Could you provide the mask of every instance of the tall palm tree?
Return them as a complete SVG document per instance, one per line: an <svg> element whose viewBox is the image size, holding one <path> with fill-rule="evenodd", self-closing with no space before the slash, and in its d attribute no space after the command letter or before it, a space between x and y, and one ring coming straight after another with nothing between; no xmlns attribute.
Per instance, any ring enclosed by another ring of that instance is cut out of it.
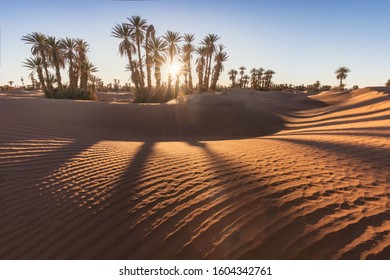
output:
<svg viewBox="0 0 390 280"><path fill-rule="evenodd" d="M347 67L340 67L335 71L336 77L336 78L340 80L340 90L342 90L344 89L343 80L347 78L348 76L347 74L351 72Z"/></svg>
<svg viewBox="0 0 390 280"><path fill-rule="evenodd" d="M250 71L251 75L251 85L253 89L257 89L258 85L258 69L254 68L253 67Z"/></svg>
<svg viewBox="0 0 390 280"><path fill-rule="evenodd" d="M45 80L43 73L44 69L44 64L45 64L42 57L38 56L34 56L36 57L26 59L25 63L24 61L22 65L32 71L30 74L30 75L32 78L32 80L35 73L39 74L38 75L38 78L43 90L46 91L46 87ZM33 85L34 87L34 83L33 81Z"/></svg>
<svg viewBox="0 0 390 280"><path fill-rule="evenodd" d="M149 93L151 93L152 89L152 82L151 73L151 69L153 65L153 60L150 54L149 50L150 50L149 46L148 46L151 39L155 38L155 30L153 25L149 25L147 28L146 33L145 46L146 60L147 80L147 84Z"/></svg>
<svg viewBox="0 0 390 280"><path fill-rule="evenodd" d="M26 41L26 44L31 44L32 46L31 51L33 55L41 56L43 69L45 72L46 78L48 78L49 74L47 64L47 57L46 53L47 49L47 39L46 35L37 32L33 32L22 37L22 41Z"/></svg>
<svg viewBox="0 0 390 280"><path fill-rule="evenodd" d="M206 65L206 60L207 50L205 46L203 46L195 49L195 53L199 56L198 57L196 61L197 68L196 66L196 71L198 74L198 82L199 92L203 92L204 90L204 86L203 88L204 82L204 72Z"/></svg>
<svg viewBox="0 0 390 280"><path fill-rule="evenodd" d="M144 40L145 36L145 33L148 27L147 22L144 18L143 20L140 16L131 16L133 17L127 19L130 21L129 26L132 31L132 36L136 42L137 48L139 64L140 82L141 89L145 87L144 79L143 66L141 52L141 45Z"/></svg>
<svg viewBox="0 0 390 280"><path fill-rule="evenodd" d="M210 80L211 70L212 59L216 48L216 42L221 38L217 36L219 35L213 34L209 34L203 39L204 40L200 43L205 46L207 51L206 60L206 66L205 80L204 82L206 91L208 89Z"/></svg>
<svg viewBox="0 0 390 280"><path fill-rule="evenodd" d="M173 61L176 55L180 53L180 48L178 44L181 40L182 38L179 33L180 32L167 31L163 37L167 43L167 49L170 66L172 67ZM169 73L168 78L168 88L170 88L172 83L172 75L173 74Z"/></svg>
<svg viewBox="0 0 390 280"><path fill-rule="evenodd" d="M161 37L150 38L148 43L149 51L150 55L154 64L155 69L154 73L155 73L156 84L157 88L161 87L161 67L164 62L165 64L166 58L167 44Z"/></svg>
<svg viewBox="0 0 390 280"><path fill-rule="evenodd" d="M131 39L131 34L132 30L128 24L123 23L121 24L116 24L112 30L111 35L116 38L121 39L121 41L119 45L119 53L121 56L125 56L125 54L128 58L132 81L135 85L136 91L140 90L139 89L139 82L137 79L133 79L135 71L134 66L132 62L133 58L133 54L136 52L136 48L133 41Z"/></svg>
<svg viewBox="0 0 390 280"><path fill-rule="evenodd" d="M62 80L60 71L62 67L63 69L64 67L64 54L59 41L54 37L52 36L48 36L47 39L47 47L48 58L53 66L54 66L56 74L56 81L59 89L62 89Z"/></svg>
<svg viewBox="0 0 390 280"><path fill-rule="evenodd" d="M64 53L64 57L67 61L69 66L68 75L69 73L69 87L71 88L75 88L77 87L76 80L76 64L76 42L74 39L66 37L66 38L60 40L59 42L60 46Z"/></svg>
<svg viewBox="0 0 390 280"><path fill-rule="evenodd" d="M313 85L313 89L316 91L318 91L321 85L320 81L317 80Z"/></svg>
<svg viewBox="0 0 390 280"><path fill-rule="evenodd" d="M188 77L188 85L191 90L193 90L192 70L191 63L192 54L194 51L194 47L192 43L195 39L195 38L194 34L191 34L185 33L183 38L184 38L185 43L182 47L182 51L183 55L182 59L184 63L184 67L185 71L184 70L186 82L187 80L187 75Z"/></svg>
<svg viewBox="0 0 390 280"><path fill-rule="evenodd" d="M216 89L217 83L220 75L223 70L223 62L227 61L228 57L227 53L224 50L225 48L222 44L218 46L219 50L215 54L214 58L215 64L213 71L213 77L211 86L211 90L215 91Z"/></svg>
<svg viewBox="0 0 390 280"><path fill-rule="evenodd" d="M236 77L238 73L237 70L233 69L232 69L228 72L229 78L232 82L231 88L232 87L233 89L236 85Z"/></svg>
<svg viewBox="0 0 390 280"><path fill-rule="evenodd" d="M76 39L77 62L77 67L76 84L77 85L79 79L80 81L80 88L83 89L87 89L88 83L88 70L86 67L88 66L89 62L88 63L87 53L89 49L89 46L87 42L86 42L82 39Z"/></svg>
<svg viewBox="0 0 390 280"><path fill-rule="evenodd" d="M271 85L272 81L272 78L275 73L273 70L268 70L264 73L265 75L265 88L268 90L270 90Z"/></svg>
<svg viewBox="0 0 390 280"><path fill-rule="evenodd" d="M86 59L81 62L81 68L82 70L80 78L80 88L85 91L88 91L88 82L90 79L92 75L92 73L94 73L98 71L96 67L90 61Z"/></svg>
<svg viewBox="0 0 390 280"><path fill-rule="evenodd" d="M257 89L260 89L262 86L262 78L264 71L264 69L263 68L259 68L257 72L257 84L258 82L257 87L258 85Z"/></svg>
<svg viewBox="0 0 390 280"><path fill-rule="evenodd" d="M246 87L249 82L250 77L248 75L244 75L242 79L243 81L243 87L246 88Z"/></svg>
<svg viewBox="0 0 390 280"><path fill-rule="evenodd" d="M240 82L240 88L244 87L243 86L243 77L245 73L246 67L242 66L240 68L239 66Z"/></svg>

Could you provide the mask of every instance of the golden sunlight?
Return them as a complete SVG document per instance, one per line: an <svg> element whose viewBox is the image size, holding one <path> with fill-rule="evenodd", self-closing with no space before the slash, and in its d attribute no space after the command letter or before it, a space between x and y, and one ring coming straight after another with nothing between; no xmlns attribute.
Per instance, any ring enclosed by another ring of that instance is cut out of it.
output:
<svg viewBox="0 0 390 280"><path fill-rule="evenodd" d="M175 62L171 65L169 65L169 73L173 76L177 76L179 74L180 70L180 66L176 63Z"/></svg>

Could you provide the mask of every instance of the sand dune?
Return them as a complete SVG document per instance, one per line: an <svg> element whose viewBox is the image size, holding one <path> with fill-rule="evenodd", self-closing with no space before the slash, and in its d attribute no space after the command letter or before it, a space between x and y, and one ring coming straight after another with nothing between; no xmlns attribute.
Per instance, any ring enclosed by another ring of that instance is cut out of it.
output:
<svg viewBox="0 0 390 280"><path fill-rule="evenodd" d="M145 105L43 99L39 94L0 94L0 258L5 259L390 259L390 101L388 88L369 88L345 93L326 92L313 96L281 92L262 92L234 90L217 96L209 94L195 96L175 104Z"/></svg>

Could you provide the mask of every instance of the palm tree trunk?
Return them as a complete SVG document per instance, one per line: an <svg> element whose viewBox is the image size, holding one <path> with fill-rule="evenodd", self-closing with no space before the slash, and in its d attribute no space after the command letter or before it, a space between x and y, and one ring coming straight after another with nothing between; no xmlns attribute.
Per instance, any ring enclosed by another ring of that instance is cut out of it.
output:
<svg viewBox="0 0 390 280"><path fill-rule="evenodd" d="M189 87L192 91L193 89L193 84L192 75L191 70L192 72L191 65L191 61L189 61L188 64L188 71Z"/></svg>
<svg viewBox="0 0 390 280"><path fill-rule="evenodd" d="M215 72L214 73L212 82L211 86L211 90L215 91L216 89L216 85L219 78L220 70L220 66L218 63L215 69Z"/></svg>
<svg viewBox="0 0 390 280"><path fill-rule="evenodd" d="M168 78L168 90L171 88L172 84L172 76L170 72L169 71ZM172 68L173 61L173 57L170 57L170 67Z"/></svg>
<svg viewBox="0 0 390 280"><path fill-rule="evenodd" d="M61 90L63 86L62 85L62 80L60 71L60 67L58 61L55 61L54 64L55 64L56 74L57 82L59 90L60 88Z"/></svg>
<svg viewBox="0 0 390 280"><path fill-rule="evenodd" d="M80 72L80 88L85 91L88 91L88 73L84 66L82 64Z"/></svg>
<svg viewBox="0 0 390 280"><path fill-rule="evenodd" d="M198 80L199 86L199 92L203 92L203 67L199 67L198 72L198 79L199 81Z"/></svg>
<svg viewBox="0 0 390 280"><path fill-rule="evenodd" d="M42 70L43 69L39 69L37 70L38 74L38 77L42 87L43 91L46 91L46 88L44 76Z"/></svg>
<svg viewBox="0 0 390 280"><path fill-rule="evenodd" d="M46 77L47 80L49 78L49 74L47 65L46 56L44 51L41 51L41 55L43 62L44 69Z"/></svg>
<svg viewBox="0 0 390 280"><path fill-rule="evenodd" d="M134 79L135 75L135 71L134 66L132 62L132 54L130 49L127 49L127 53L129 61L129 65L131 74L131 79L132 81L135 85L136 91L140 90L139 89L139 84L137 79Z"/></svg>
<svg viewBox="0 0 390 280"><path fill-rule="evenodd" d="M208 69L209 59L209 55L207 55L206 58L205 72L203 77L204 89L207 90L208 88Z"/></svg>
<svg viewBox="0 0 390 280"><path fill-rule="evenodd" d="M210 56L208 70L207 82L207 86L206 89L208 89L210 82L211 69L212 59L212 53Z"/></svg>
<svg viewBox="0 0 390 280"><path fill-rule="evenodd" d="M156 65L155 68L155 72L156 84L157 88L160 88L161 86L161 70L160 65Z"/></svg>
<svg viewBox="0 0 390 280"><path fill-rule="evenodd" d="M148 92L151 93L152 91L152 79L151 74L152 76L151 69L151 65L149 60L151 60L151 59L148 54L146 59L147 61L146 67L147 65L147 80Z"/></svg>
<svg viewBox="0 0 390 280"><path fill-rule="evenodd" d="M145 87L144 80L144 76L142 64L141 51L140 43L140 39L141 38L137 37L137 44L138 54L140 73L140 80L141 88L144 88Z"/></svg>

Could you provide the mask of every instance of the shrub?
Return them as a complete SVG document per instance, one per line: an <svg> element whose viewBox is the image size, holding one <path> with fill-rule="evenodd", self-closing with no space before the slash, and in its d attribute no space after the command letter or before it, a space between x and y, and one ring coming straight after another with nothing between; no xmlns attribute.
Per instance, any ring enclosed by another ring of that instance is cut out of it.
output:
<svg viewBox="0 0 390 280"><path fill-rule="evenodd" d="M137 103L164 103L169 101L175 98L175 92L173 87L172 86L169 90L167 87L161 86L163 87L157 88L152 90L152 92L149 92L147 88L139 89L141 90L136 91L135 95L135 99L134 102Z"/></svg>
<svg viewBox="0 0 390 280"><path fill-rule="evenodd" d="M55 89L48 89L45 91L45 95L47 98L60 99L64 99L85 100L96 100L96 93L92 90L84 91L86 90L75 88L66 88L61 90L57 88L53 88Z"/></svg>

